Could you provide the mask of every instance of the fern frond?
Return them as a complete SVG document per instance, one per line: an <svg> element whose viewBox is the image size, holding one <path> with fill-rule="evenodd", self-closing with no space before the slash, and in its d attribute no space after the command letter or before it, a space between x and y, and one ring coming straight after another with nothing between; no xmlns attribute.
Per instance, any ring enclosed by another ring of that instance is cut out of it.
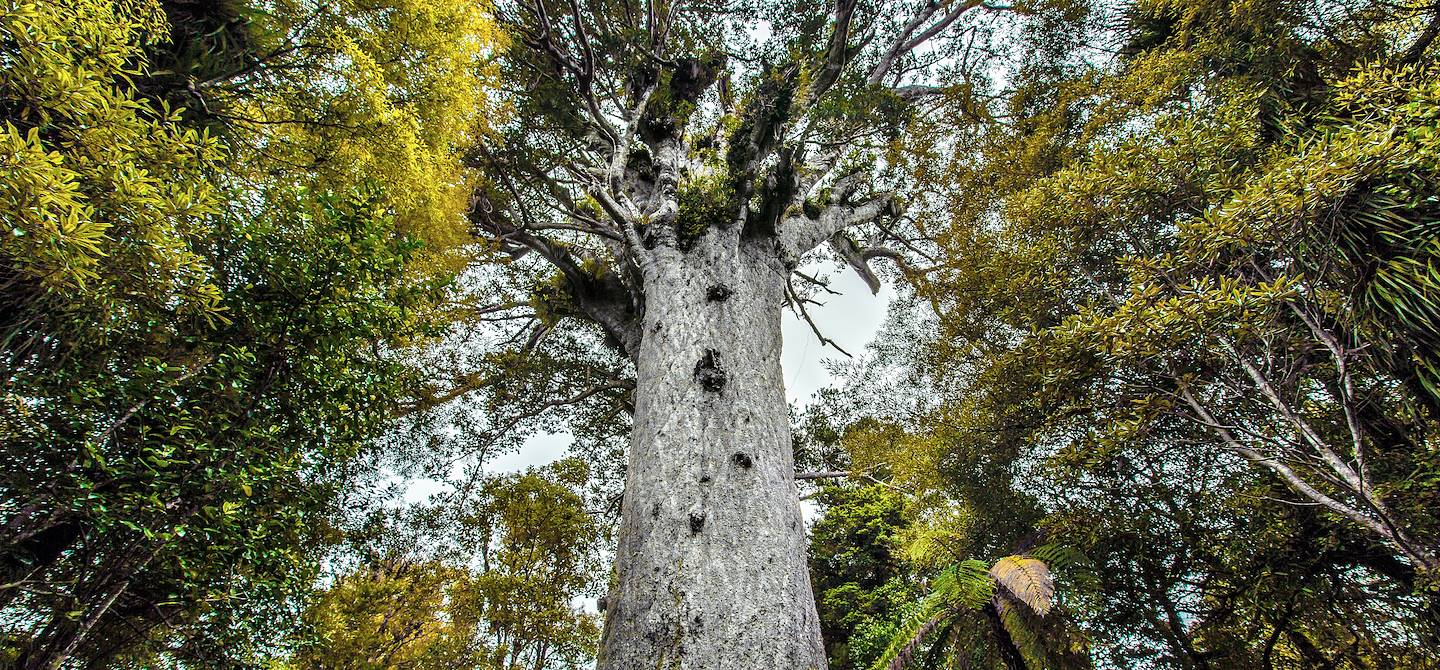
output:
<svg viewBox="0 0 1440 670"><path fill-rule="evenodd" d="M984 562L971 559L951 566L942 571L932 583L932 593L954 608L976 609L982 606L994 596L995 583L991 577Z"/></svg>
<svg viewBox="0 0 1440 670"><path fill-rule="evenodd" d="M931 607L922 607L919 612L902 626L885 651L870 668L874 670L903 670L913 658L915 651L923 641L939 624L955 614L957 610L949 607L942 607L937 610ZM935 600L927 597L927 602Z"/></svg>
<svg viewBox="0 0 1440 670"><path fill-rule="evenodd" d="M935 634L929 648L924 655L920 665L921 670L937 670L946 656L952 653L956 638L956 633L962 624L964 612L960 612L953 616L947 617Z"/></svg>
<svg viewBox="0 0 1440 670"><path fill-rule="evenodd" d="M1014 644L1030 667L1046 667L1050 654L1042 639L1037 633L1035 623L1026 614L1026 607L1021 607L1017 601L1003 595L996 598L996 607L1002 624Z"/></svg>
<svg viewBox="0 0 1440 670"><path fill-rule="evenodd" d="M1069 566L1088 563L1088 558L1081 552L1067 545L1056 543L1047 543L1032 550L1027 555L1043 562L1053 571L1059 570Z"/></svg>
<svg viewBox="0 0 1440 670"><path fill-rule="evenodd" d="M1013 555L999 559L988 573L1014 599L1022 602L1039 615L1044 616L1051 609L1054 593L1054 579L1048 567L1040 560L1017 555Z"/></svg>

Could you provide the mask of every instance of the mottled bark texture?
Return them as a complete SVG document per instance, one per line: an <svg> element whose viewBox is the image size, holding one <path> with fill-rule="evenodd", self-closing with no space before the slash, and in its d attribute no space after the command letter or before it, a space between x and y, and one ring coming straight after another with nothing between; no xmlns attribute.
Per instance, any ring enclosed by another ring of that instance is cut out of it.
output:
<svg viewBox="0 0 1440 670"><path fill-rule="evenodd" d="M646 277L647 300L638 355L634 423L617 558L617 583L611 594L600 669L825 668L817 614L808 578L802 518L793 478L790 434L780 364L780 317L787 270L770 244L742 241L720 229L702 237L688 253L662 254Z"/></svg>

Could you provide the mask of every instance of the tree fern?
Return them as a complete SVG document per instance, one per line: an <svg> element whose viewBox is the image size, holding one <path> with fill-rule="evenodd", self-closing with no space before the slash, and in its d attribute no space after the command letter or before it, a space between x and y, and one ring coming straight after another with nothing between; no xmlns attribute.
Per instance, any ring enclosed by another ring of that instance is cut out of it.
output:
<svg viewBox="0 0 1440 670"><path fill-rule="evenodd" d="M871 667L875 670L898 670L909 664L915 650L937 626L959 613L976 609L994 597L995 585L983 562L972 559L945 568L932 580L932 592L906 617L895 633L886 649Z"/></svg>
<svg viewBox="0 0 1440 670"><path fill-rule="evenodd" d="M931 581L931 593L907 613L885 649L870 670L901 670L912 663L917 649L936 631L954 631L962 623L961 618L979 612L998 618L998 625L990 635L1005 639L994 639L1000 648L1014 647L1005 663L1013 667L1020 663L1036 667L1056 667L1073 665L1074 636L1061 630L1065 626L1053 614L1055 586L1052 570L1082 562L1084 557L1074 550L1060 545L1046 544L1027 553L1003 557L990 566L973 558L945 568ZM1062 649L1053 650L1054 641L1063 642ZM1013 658L1016 649L1024 661Z"/></svg>

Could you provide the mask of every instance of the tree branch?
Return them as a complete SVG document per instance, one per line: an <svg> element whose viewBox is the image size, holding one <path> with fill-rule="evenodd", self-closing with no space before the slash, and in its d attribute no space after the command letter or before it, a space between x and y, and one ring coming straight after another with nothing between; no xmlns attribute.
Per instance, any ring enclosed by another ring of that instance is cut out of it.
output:
<svg viewBox="0 0 1440 670"><path fill-rule="evenodd" d="M834 11L835 27L830 36L823 65L808 93L805 102L807 106L822 97L838 80L846 65L850 55L849 38L855 10L858 0L838 0Z"/></svg>
<svg viewBox="0 0 1440 670"><path fill-rule="evenodd" d="M1434 554L1416 546L1408 536L1386 517L1382 507L1378 519L1353 506L1344 503L1316 489L1291 468L1277 458L1266 456L1238 440L1182 383L1179 387L1181 398L1191 407L1202 422L1219 436L1229 449L1250 461L1268 469L1281 477L1297 493L1358 524L1386 540L1408 558L1426 569L1440 568L1440 561Z"/></svg>
<svg viewBox="0 0 1440 670"><path fill-rule="evenodd" d="M1418 63L1428 48L1440 34L1440 3L1436 3L1430 6L1432 15L1430 21L1402 56L1400 60L1400 64L1411 64Z"/></svg>
<svg viewBox="0 0 1440 670"><path fill-rule="evenodd" d="M787 275L786 280L787 284L786 288L791 304L795 306L799 315L809 326L822 345L829 345L846 356L853 358L851 354L842 348L835 342L824 335L809 313L805 306L805 300L799 297L794 289L791 277Z"/></svg>
<svg viewBox="0 0 1440 670"><path fill-rule="evenodd" d="M798 481L845 478L849 477L853 474L848 471L818 471L816 472L798 472L794 474L794 479Z"/></svg>
<svg viewBox="0 0 1440 670"><path fill-rule="evenodd" d="M779 230L779 245L786 262L798 263L800 257L823 242L829 240L848 227L873 221L892 211L893 195L887 192L872 197L862 202L853 204L847 203L843 192L840 201L827 206L814 217L805 214L802 206L800 214L784 219ZM848 178L836 183L836 190L847 188Z"/></svg>
<svg viewBox="0 0 1440 670"><path fill-rule="evenodd" d="M942 3L931 0L906 25L867 77L867 83L873 86L881 84L899 59L947 28L967 12L983 4L978 0L968 0L957 2L954 8L924 30L920 30L920 26L934 16L941 7Z"/></svg>

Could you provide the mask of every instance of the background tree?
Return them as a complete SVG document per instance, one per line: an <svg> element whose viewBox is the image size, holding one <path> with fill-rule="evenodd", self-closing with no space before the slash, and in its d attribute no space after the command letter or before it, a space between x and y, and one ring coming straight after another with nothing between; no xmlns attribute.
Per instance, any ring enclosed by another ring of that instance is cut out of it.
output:
<svg viewBox="0 0 1440 670"><path fill-rule="evenodd" d="M1433 526L1434 466L1429 442L1436 422L1424 373L1429 349L1412 346L1428 333L1431 258L1429 147L1435 13L1425 5L1139 2L1120 6L1089 38L1093 49L1052 50L1063 38L1040 38L1005 104L982 108L973 134L923 174L950 195L935 268L916 283L933 325L900 330L929 340L901 361L929 383L921 411L878 413L900 427L846 434L855 471L892 464L890 484L922 492L940 489L961 509L959 528L1014 528L1013 517L982 502L1011 495L1033 502L1034 520L1050 537L1082 548L1095 561L1097 584L1078 611L1100 658L1117 665L1172 667L1372 667L1433 665Z"/></svg>
<svg viewBox="0 0 1440 670"><path fill-rule="evenodd" d="M924 595L916 582L913 568L904 564L901 552L901 533L909 524L905 516L906 497L879 485L853 487L829 486L822 489L818 501L827 511L812 527L810 552L813 585L830 667L835 669L868 667L882 649L852 649L851 642L863 630L884 626L896 612Z"/></svg>
<svg viewBox="0 0 1440 670"><path fill-rule="evenodd" d="M423 97L434 79L478 90L487 29L478 14L428 10L415 4L371 8L373 21L345 22L315 6L281 3L262 16L231 4L221 31L166 21L196 5L142 2L14 2L6 3L0 23L4 146L0 201L6 233L0 247L4 397L0 421L4 474L0 478L0 604L5 662L29 668L173 663L217 667L266 659L283 633L291 596L307 590L320 554L334 538L341 494L363 498L356 485L362 459L416 383L415 371L397 352L440 332L463 231L464 196L439 198L465 182L457 148L477 130L474 98L459 117L446 112L456 99ZM444 43L450 55L407 65L407 77L381 81L399 44L378 36L411 23L432 28L421 49ZM283 149L375 175L429 175L393 192L376 188L354 171L318 169L270 155ZM373 114L426 140L413 150L346 124ZM250 107L296 115L259 118L243 131L226 116ZM243 66L199 81L201 61ZM328 125L320 112L345 108L356 116ZM165 100L197 94L184 112ZM340 75L350 76L354 88L333 86ZM184 34L198 43L165 42Z"/></svg>
<svg viewBox="0 0 1440 670"><path fill-rule="evenodd" d="M302 647L284 667L349 669L434 668L481 668L484 655L474 617L462 595L469 577L464 569L437 561L423 561L394 556L344 575L309 606L305 613L305 623L315 629L315 641Z"/></svg>
<svg viewBox="0 0 1440 670"><path fill-rule="evenodd" d="M368 554L358 568L342 577L311 605L304 617L317 638L284 664L291 668L473 668L490 670L583 668L592 662L599 635L598 616L585 612L574 602L601 582L600 550L606 538L606 527L585 511L582 487L588 478L585 466L574 460L564 460L545 468L490 479L483 484L467 508L428 508L378 527L384 539L359 533L360 549Z"/></svg>

